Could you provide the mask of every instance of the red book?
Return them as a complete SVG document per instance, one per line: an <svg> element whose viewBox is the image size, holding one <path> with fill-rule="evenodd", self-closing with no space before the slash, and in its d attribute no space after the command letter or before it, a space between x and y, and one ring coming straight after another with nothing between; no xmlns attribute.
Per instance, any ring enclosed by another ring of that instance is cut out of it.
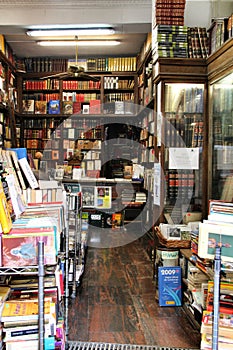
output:
<svg viewBox="0 0 233 350"><path fill-rule="evenodd" d="M14 233L10 233L2 236L2 249L3 253L2 260L3 266L13 267L18 266L38 265L38 242L40 241L44 242L44 264L56 264L56 255L55 232L54 227L46 227L44 228L22 229L18 229Z"/></svg>
<svg viewBox="0 0 233 350"><path fill-rule="evenodd" d="M73 103L73 114L80 114L81 112L81 102L75 101Z"/></svg>
<svg viewBox="0 0 233 350"><path fill-rule="evenodd" d="M90 114L100 114L101 112L101 105L100 100L90 100Z"/></svg>

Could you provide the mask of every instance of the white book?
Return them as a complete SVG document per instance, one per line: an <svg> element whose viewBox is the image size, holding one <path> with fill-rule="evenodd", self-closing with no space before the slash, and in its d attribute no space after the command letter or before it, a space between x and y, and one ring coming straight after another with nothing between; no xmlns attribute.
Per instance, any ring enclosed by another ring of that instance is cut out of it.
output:
<svg viewBox="0 0 233 350"><path fill-rule="evenodd" d="M21 168L29 184L32 189L38 188L39 186L38 182L29 164L26 158L25 157L18 160L18 161Z"/></svg>

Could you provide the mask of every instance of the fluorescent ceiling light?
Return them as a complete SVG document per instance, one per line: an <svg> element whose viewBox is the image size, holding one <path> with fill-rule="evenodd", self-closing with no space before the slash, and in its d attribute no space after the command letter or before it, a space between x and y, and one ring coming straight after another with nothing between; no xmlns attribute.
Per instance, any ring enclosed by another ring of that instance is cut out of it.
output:
<svg viewBox="0 0 233 350"><path fill-rule="evenodd" d="M115 32L113 28L106 28L92 27L90 28L82 28L62 29L41 30L33 30L27 31L27 35L35 37L53 37L72 36L77 36L81 35L85 36L92 35L107 35L114 34Z"/></svg>
<svg viewBox="0 0 233 350"><path fill-rule="evenodd" d="M37 44L41 46L75 46L77 45L78 47L83 46L115 46L120 44L120 42L115 40L99 40L81 41L51 41L47 40L49 41L38 41Z"/></svg>

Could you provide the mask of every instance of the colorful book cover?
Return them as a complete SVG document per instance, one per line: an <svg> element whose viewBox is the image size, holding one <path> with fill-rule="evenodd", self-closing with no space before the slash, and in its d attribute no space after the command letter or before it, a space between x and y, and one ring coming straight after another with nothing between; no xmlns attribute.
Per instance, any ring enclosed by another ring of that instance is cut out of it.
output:
<svg viewBox="0 0 233 350"><path fill-rule="evenodd" d="M25 113L34 113L35 101L33 99L29 99L27 100L23 100L22 103L22 112Z"/></svg>
<svg viewBox="0 0 233 350"><path fill-rule="evenodd" d="M60 114L60 100L50 100L48 104L48 110L49 114Z"/></svg>
<svg viewBox="0 0 233 350"><path fill-rule="evenodd" d="M47 102L45 101L35 101L35 114L46 114L47 112Z"/></svg>
<svg viewBox="0 0 233 350"><path fill-rule="evenodd" d="M96 100L97 99L93 100L90 100L90 114L100 114L101 112L101 105L100 100Z"/></svg>
<svg viewBox="0 0 233 350"><path fill-rule="evenodd" d="M4 233L9 233L12 227L12 221L6 197L4 191L2 181L0 181L0 222L1 226L0 231Z"/></svg>
<svg viewBox="0 0 233 350"><path fill-rule="evenodd" d="M2 258L3 266L19 266L38 265L38 244L40 241L44 242L44 264L56 264L56 253L55 238L54 227L49 228L45 228L31 229L30 232L21 232L12 234L4 235L2 237L2 246L3 256Z"/></svg>
<svg viewBox="0 0 233 350"><path fill-rule="evenodd" d="M81 102L75 101L73 103L73 113L76 114L80 114L82 110Z"/></svg>
<svg viewBox="0 0 233 350"><path fill-rule="evenodd" d="M63 113L66 114L73 114L73 101L63 101Z"/></svg>
<svg viewBox="0 0 233 350"><path fill-rule="evenodd" d="M173 266L175 267L158 267L158 281L159 301L159 305L162 306L181 306L182 304L182 295L181 272L181 267L177 266Z"/></svg>

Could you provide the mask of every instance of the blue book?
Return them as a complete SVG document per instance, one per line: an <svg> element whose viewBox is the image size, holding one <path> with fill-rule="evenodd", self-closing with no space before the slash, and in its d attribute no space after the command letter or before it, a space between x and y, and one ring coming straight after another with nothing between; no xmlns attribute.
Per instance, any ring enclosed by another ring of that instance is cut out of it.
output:
<svg viewBox="0 0 233 350"><path fill-rule="evenodd" d="M159 301L159 305L162 306L181 306L182 304L182 285L181 278L182 272L181 267L177 266L173 266L175 267L158 267L158 283Z"/></svg>
<svg viewBox="0 0 233 350"><path fill-rule="evenodd" d="M60 114L60 100L50 100L48 104L48 113L51 114Z"/></svg>

